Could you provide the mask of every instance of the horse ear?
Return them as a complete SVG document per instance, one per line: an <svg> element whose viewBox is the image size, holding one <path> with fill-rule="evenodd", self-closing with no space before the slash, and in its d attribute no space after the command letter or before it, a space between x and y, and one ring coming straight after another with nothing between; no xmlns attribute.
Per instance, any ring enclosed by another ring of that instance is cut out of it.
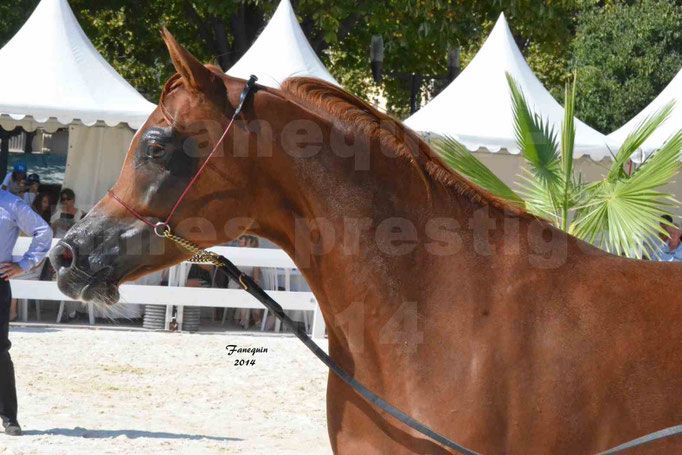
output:
<svg viewBox="0 0 682 455"><path fill-rule="evenodd" d="M208 93L212 92L216 86L216 75L207 68L195 57L181 45L177 41L167 29L163 26L161 34L167 46L172 60L175 67L178 72L186 82L186 86L190 91Z"/></svg>

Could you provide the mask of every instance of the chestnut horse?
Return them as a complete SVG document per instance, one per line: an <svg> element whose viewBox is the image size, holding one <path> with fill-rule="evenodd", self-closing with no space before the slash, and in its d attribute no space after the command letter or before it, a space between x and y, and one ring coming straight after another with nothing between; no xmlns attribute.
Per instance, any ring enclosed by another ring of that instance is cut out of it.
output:
<svg viewBox="0 0 682 455"><path fill-rule="evenodd" d="M220 139L237 105L245 82L203 65L165 32L164 37L178 73L166 83L160 104L134 138L114 193L153 223L164 219L216 143L222 146L179 207L170 223L174 232L205 247L225 243L246 232L272 240L294 259L319 301L327 325L331 357L364 385L398 408L442 434L481 454L592 454L662 428L682 423L682 264L634 261L606 254L489 195L449 169L417 135L344 90L314 79L295 78L284 81L280 90L258 87L222 143ZM187 259L188 254L161 238L108 194L80 221L51 253L61 290L74 298L110 305L118 300L117 285ZM327 389L328 429L333 453L346 455L453 453L377 410L332 374ZM682 438L669 438L630 451L637 454L682 454Z"/></svg>

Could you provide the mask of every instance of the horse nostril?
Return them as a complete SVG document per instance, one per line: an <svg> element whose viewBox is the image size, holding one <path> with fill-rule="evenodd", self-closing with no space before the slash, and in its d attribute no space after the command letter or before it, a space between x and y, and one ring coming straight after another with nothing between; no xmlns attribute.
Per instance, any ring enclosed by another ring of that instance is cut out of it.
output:
<svg viewBox="0 0 682 455"><path fill-rule="evenodd" d="M74 254L72 248L68 245L61 243L57 247L54 255L54 267L57 269L66 268L70 268L73 263L74 259Z"/></svg>

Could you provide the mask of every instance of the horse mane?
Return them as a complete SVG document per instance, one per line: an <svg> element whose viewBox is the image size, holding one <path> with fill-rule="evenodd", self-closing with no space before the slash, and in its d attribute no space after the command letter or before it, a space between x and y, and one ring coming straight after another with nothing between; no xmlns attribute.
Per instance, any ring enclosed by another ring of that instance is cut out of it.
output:
<svg viewBox="0 0 682 455"><path fill-rule="evenodd" d="M458 195L464 196L474 203L493 206L519 216L526 213L523 209L499 198L469 181L445 164L435 151L413 131L397 120L381 112L361 99L328 82L319 79L307 77L293 77L285 80L281 85L281 91L303 106L310 108L334 121L336 126L344 127L348 131L361 131L378 142L386 150L393 151L396 155L407 159L416 168L430 195L429 179L441 184L451 189Z"/></svg>
<svg viewBox="0 0 682 455"><path fill-rule="evenodd" d="M494 195L468 180L444 163L438 154L415 132L407 127L401 122L378 110L360 98L343 90L337 86L317 78L305 77L291 77L282 82L280 92L293 101L332 121L336 127L342 127L349 133L359 130L379 143L383 150L388 150L409 161L417 171L426 189L428 197L431 197L431 183L436 182L452 190L455 195L464 197L476 204L492 206L502 210L511 215L528 215L525 210ZM183 81L179 74L175 74L164 85L160 99L160 103L162 114L170 124L175 125L175 120L165 106L166 98L177 89L183 86ZM211 65L205 66L221 77L226 77L220 69Z"/></svg>

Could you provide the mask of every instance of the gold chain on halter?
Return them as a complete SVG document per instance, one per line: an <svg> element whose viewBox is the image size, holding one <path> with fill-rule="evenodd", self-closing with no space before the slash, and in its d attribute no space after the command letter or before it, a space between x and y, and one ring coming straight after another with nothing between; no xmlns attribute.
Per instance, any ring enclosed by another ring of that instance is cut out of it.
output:
<svg viewBox="0 0 682 455"><path fill-rule="evenodd" d="M164 232L164 237L176 243L186 250L194 254L190 259L190 262L211 264L215 266L222 267L223 265L219 258L219 256L215 253L201 249L195 244L171 233L170 229L166 229Z"/></svg>
<svg viewBox="0 0 682 455"><path fill-rule="evenodd" d="M176 235L172 234L170 227L166 226L163 232L164 237L176 243L194 255L188 261L195 263L211 264L218 267L225 267L225 264L220 260L220 256L213 252L207 251L202 249L192 242ZM248 285L243 281L243 273L239 277L239 283L245 291L249 289Z"/></svg>

